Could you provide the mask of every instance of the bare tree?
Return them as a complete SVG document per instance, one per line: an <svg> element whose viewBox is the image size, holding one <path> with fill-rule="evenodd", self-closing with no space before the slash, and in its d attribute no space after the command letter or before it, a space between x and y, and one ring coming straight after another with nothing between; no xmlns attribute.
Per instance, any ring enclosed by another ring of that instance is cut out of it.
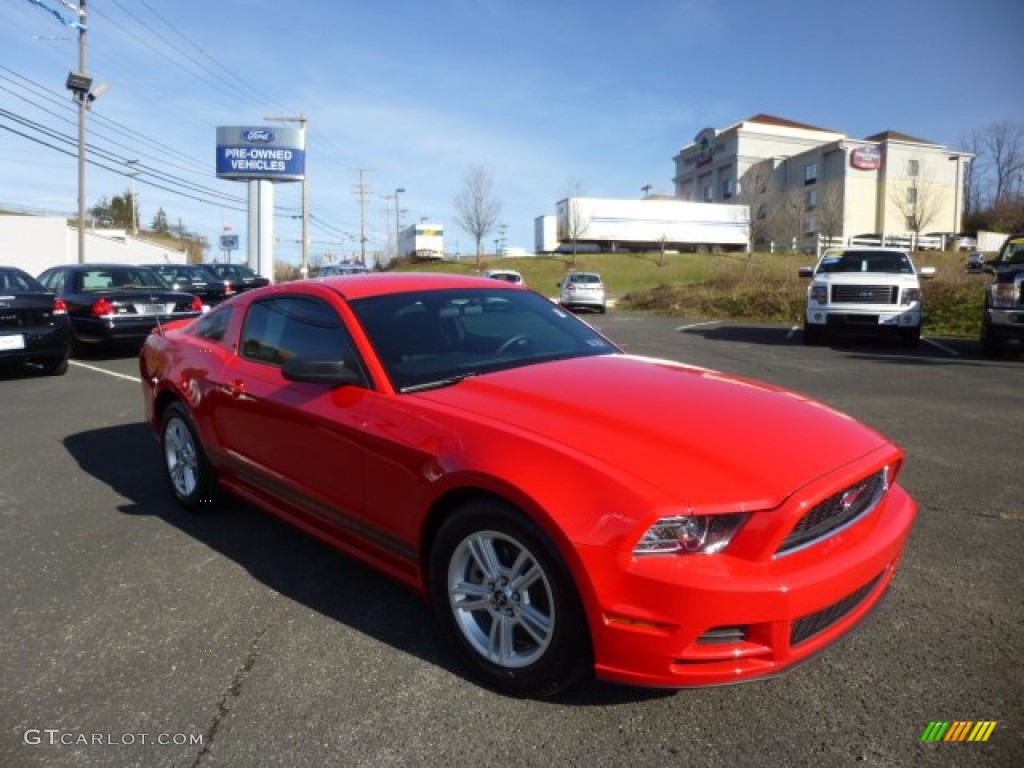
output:
<svg viewBox="0 0 1024 768"><path fill-rule="evenodd" d="M773 238L772 225L772 209L774 195L772 181L773 170L770 160L752 165L744 174L739 184L737 198L738 203L749 206L749 227L748 236L752 246L767 243Z"/></svg>
<svg viewBox="0 0 1024 768"><path fill-rule="evenodd" d="M929 183L919 175L908 178L902 182L895 182L890 189L890 200L894 207L904 216L906 228L918 235L935 221L943 206L941 191L937 185Z"/></svg>
<svg viewBox="0 0 1024 768"><path fill-rule="evenodd" d="M988 169L992 173L994 184L993 202L997 204L1014 197L1020 192L1021 176L1024 172L1024 124L1004 122L989 126L981 131L980 146L984 151Z"/></svg>
<svg viewBox="0 0 1024 768"><path fill-rule="evenodd" d="M590 224L589 218L577 200L583 195L582 186L578 181L570 184L565 200L565 206L564 215L559 217L559 226L558 239L562 241L567 240L572 243L571 265L576 265L578 241L585 236Z"/></svg>
<svg viewBox="0 0 1024 768"><path fill-rule="evenodd" d="M501 203L494 198L492 173L485 167L478 165L470 168L465 175L462 189L454 200L456 221L462 229L474 238L476 249L476 266L480 266L482 251L482 244L486 238L495 228L501 212Z"/></svg>
<svg viewBox="0 0 1024 768"><path fill-rule="evenodd" d="M842 181L836 179L825 183L821 187L815 211L818 224L818 232L829 239L839 237L843 232L844 201L843 200Z"/></svg>

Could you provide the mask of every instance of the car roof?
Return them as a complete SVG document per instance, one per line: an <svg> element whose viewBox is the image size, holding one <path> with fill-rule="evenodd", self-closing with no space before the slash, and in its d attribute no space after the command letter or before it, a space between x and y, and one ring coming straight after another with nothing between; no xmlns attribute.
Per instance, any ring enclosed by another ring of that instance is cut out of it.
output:
<svg viewBox="0 0 1024 768"><path fill-rule="evenodd" d="M370 273L360 276L360 280L352 280L342 276L321 278L316 282L330 287L347 299L352 300L376 296L417 291L475 288L486 288L492 290L506 290L513 291L517 288L510 284L479 277L434 273L398 272L394 273ZM290 284L285 283L276 286L278 290Z"/></svg>
<svg viewBox="0 0 1024 768"><path fill-rule="evenodd" d="M153 265L147 264L122 263L118 262L98 262L96 263L89 262L85 263L55 265L46 269L48 270L59 269L64 269L76 271L102 269L118 269L133 268L152 269Z"/></svg>

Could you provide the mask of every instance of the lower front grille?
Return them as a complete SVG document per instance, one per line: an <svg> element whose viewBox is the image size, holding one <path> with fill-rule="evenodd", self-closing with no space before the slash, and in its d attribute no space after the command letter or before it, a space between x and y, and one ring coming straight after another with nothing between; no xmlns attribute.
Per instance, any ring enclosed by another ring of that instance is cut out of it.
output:
<svg viewBox="0 0 1024 768"><path fill-rule="evenodd" d="M826 630L857 608L875 588L885 574L884 571L862 587L852 594L828 607L812 614L803 617L793 622L790 635L790 646L796 646L809 640Z"/></svg>

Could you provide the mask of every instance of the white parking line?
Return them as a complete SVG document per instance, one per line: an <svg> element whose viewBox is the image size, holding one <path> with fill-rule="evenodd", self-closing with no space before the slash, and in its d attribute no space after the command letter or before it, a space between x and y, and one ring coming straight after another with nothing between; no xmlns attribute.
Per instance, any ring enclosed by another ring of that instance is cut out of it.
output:
<svg viewBox="0 0 1024 768"><path fill-rule="evenodd" d="M958 357L962 356L958 352L940 343L927 338L922 337L922 341L931 345L943 351L952 356Z"/></svg>
<svg viewBox="0 0 1024 768"><path fill-rule="evenodd" d="M117 372L112 371L95 366L86 364L75 360L71 360L68 362L72 365L108 375L113 377L118 378L136 383L140 382L139 376L131 376Z"/></svg>
<svg viewBox="0 0 1024 768"><path fill-rule="evenodd" d="M688 330L694 328L715 325L719 325L721 321L708 321L706 322L702 322L679 326L674 329L681 332L681 331Z"/></svg>

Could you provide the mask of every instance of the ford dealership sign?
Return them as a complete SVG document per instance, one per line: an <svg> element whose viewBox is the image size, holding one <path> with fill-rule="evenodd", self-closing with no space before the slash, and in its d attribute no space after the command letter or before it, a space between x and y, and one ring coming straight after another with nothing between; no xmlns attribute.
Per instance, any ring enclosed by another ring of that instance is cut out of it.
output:
<svg viewBox="0 0 1024 768"><path fill-rule="evenodd" d="M305 173L305 135L299 127L277 127L252 126L248 127L217 127L217 151L216 170L218 178L241 180L265 179L275 181L290 181L303 180Z"/></svg>

